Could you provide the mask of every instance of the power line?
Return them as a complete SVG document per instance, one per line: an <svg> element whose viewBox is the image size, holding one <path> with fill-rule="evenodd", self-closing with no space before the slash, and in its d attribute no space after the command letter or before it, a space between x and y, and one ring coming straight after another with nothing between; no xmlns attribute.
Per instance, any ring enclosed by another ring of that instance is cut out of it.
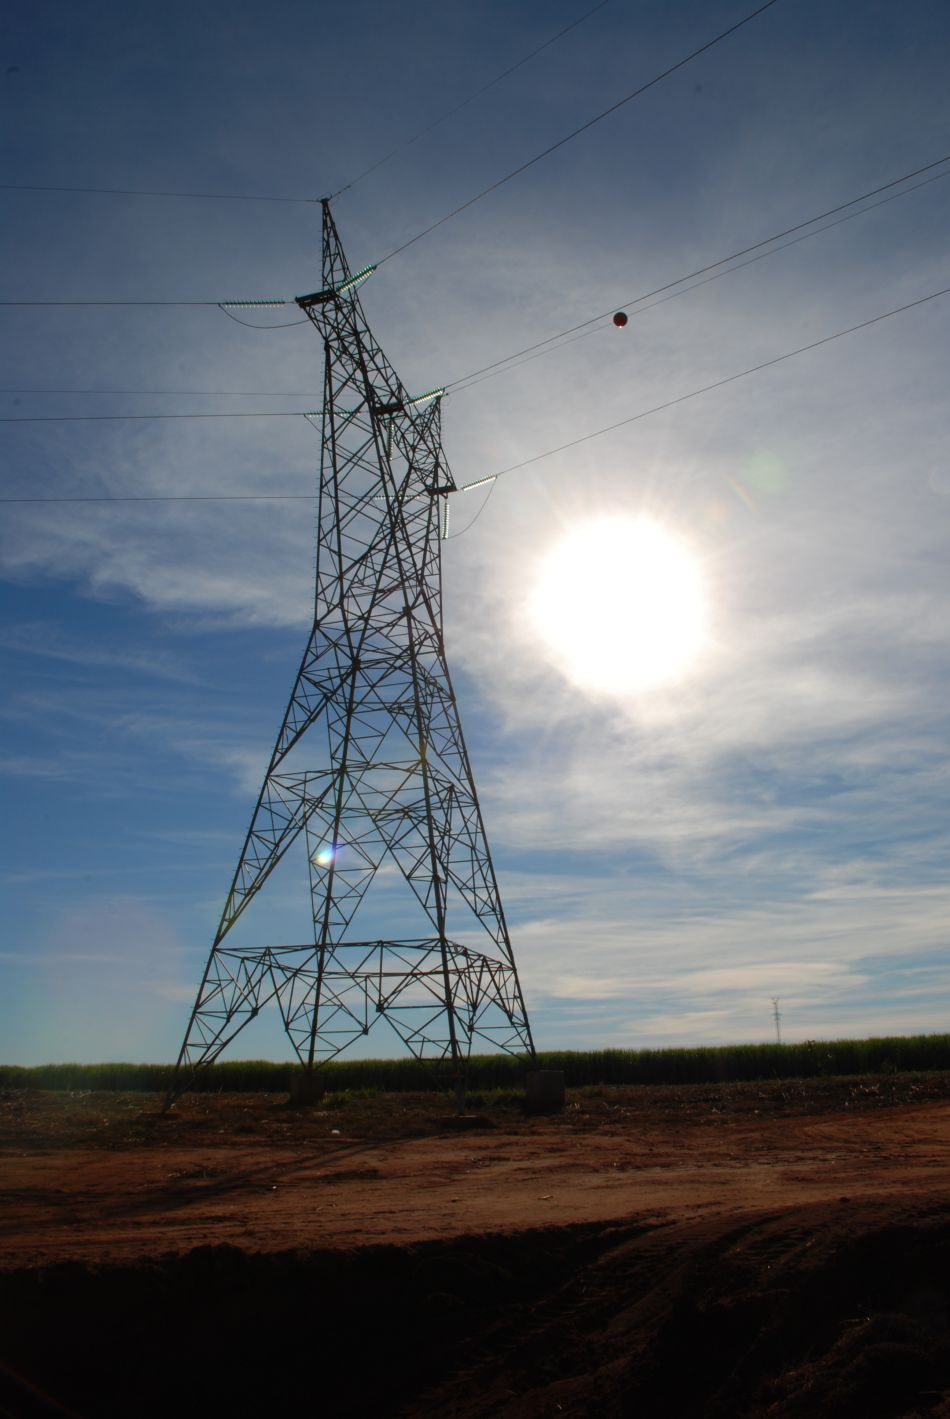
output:
<svg viewBox="0 0 950 1419"><path fill-rule="evenodd" d="M0 388L0 395L42 395L46 394L67 395L103 395L118 396L122 395L175 396L199 395L205 397L249 397L308 398L314 391L239 391L183 389L107 389L7 388Z"/></svg>
<svg viewBox="0 0 950 1419"><path fill-rule="evenodd" d="M188 502L306 501L314 501L318 494L239 494L217 495L103 495L56 497L24 497L0 498L2 503L67 503Z"/></svg>
<svg viewBox="0 0 950 1419"><path fill-rule="evenodd" d="M233 313L234 309L273 309L297 304L294 300L282 299L254 299L238 301L126 300L97 299L24 301L0 301L0 307L8 308L25 307L165 307L216 308L238 324L257 330L274 330L307 323L306 316L286 322L264 325L247 321Z"/></svg>
<svg viewBox="0 0 950 1419"><path fill-rule="evenodd" d="M897 192L856 212L848 213L811 232L805 232L769 250L760 252L723 270L717 271L678 289L669 290L648 304L643 304L649 297L639 297L639 309L633 313L640 315L653 310L663 304L697 290L707 284L720 280L846 222L854 220L877 207L896 200L907 193ZM498 368L491 366L477 377L473 376L459 386L445 386L455 394L464 393L501 374L506 374L546 355L559 352L573 343L605 332L604 316L600 316L580 327L580 333L566 332L559 342L534 349L534 354L527 350L512 356ZM912 192L950 175L950 168L909 188L905 192ZM628 300L622 304L629 307L638 302Z"/></svg>
<svg viewBox="0 0 950 1419"><path fill-rule="evenodd" d="M865 192L759 240L726 256L640 295L615 300L607 310L446 383L446 388L458 392L480 377L599 323L619 307L637 305L665 293L782 240L874 197L903 185L950 162L949 153ZM231 318L253 329L280 329L306 322L306 318L268 326L251 324L234 315L233 309L273 309L297 304L290 298L233 301L122 300L0 301L0 307L111 307L168 307L219 308ZM846 219L853 219L950 175L949 169L872 204ZM0 390L0 393L69 393L73 392L158 393L163 391L134 391ZM820 234L838 223L831 223L806 237Z"/></svg>
<svg viewBox="0 0 950 1419"><path fill-rule="evenodd" d="M0 190L110 195L139 196L158 198L173 198L304 204L320 203L320 197L285 196L140 189L119 189L103 187L0 183Z"/></svg>
<svg viewBox="0 0 950 1419"><path fill-rule="evenodd" d="M292 299L253 299L238 301L212 301L87 299L11 301L0 301L0 308L104 307L217 308L230 319L248 328L259 330L274 330L307 323L307 316L277 324L263 325L245 320L233 313L235 309L274 309L297 304Z"/></svg>
<svg viewBox="0 0 950 1419"><path fill-rule="evenodd" d="M507 473L521 469L654 414L665 410L829 343L950 293L950 286L866 320L855 325L792 350L628 417L498 471L487 477L497 478ZM483 478L457 489L462 492L484 484L489 479Z"/></svg>
<svg viewBox="0 0 950 1419"><path fill-rule="evenodd" d="M237 301L219 301L203 300L199 301L140 299L89 299L0 301L1 307L173 307L218 308L233 319L239 319L231 314L234 308L274 309L295 304L293 300L282 298L269 299L256 299ZM280 328L255 326L254 328Z"/></svg>
<svg viewBox="0 0 950 1419"><path fill-rule="evenodd" d="M0 183L0 190L13 191L135 196L139 197L314 204L321 201L321 197L180 191L172 190L137 189L39 184ZM332 195L331 200L343 194L402 151L446 121L605 6L609 0L601 1L461 102L411 136Z"/></svg>
<svg viewBox="0 0 950 1419"><path fill-rule="evenodd" d="M496 479L490 479L487 493L481 505L467 523L460 531L444 535L443 541L454 540L466 534L472 529L484 512L491 498L496 486Z"/></svg>
<svg viewBox="0 0 950 1419"><path fill-rule="evenodd" d="M9 307L44 307L75 306L79 307L92 306L158 306L181 307L214 307L219 303L210 301L146 300L116 300L83 299L79 300L56 300L0 301L0 306Z"/></svg>
<svg viewBox="0 0 950 1419"><path fill-rule="evenodd" d="M516 471L625 426L771 367L949 294L950 287L945 287L851 326L647 409L491 474L486 475L459 488L458 492L470 491L489 484L505 474ZM0 498L0 503L35 503L160 501L164 502L197 501L307 500L316 495L302 494L230 495L145 495L77 497L28 497ZM290 411L281 413L148 415L88 416L84 417L115 419L169 418L302 417L309 419L317 416L314 411ZM6 419L1 422L59 422L62 415L35 419Z"/></svg>
<svg viewBox="0 0 950 1419"><path fill-rule="evenodd" d="M609 0L600 0L597 4L563 28L557 33L438 118L427 124L332 194L329 200L333 201L347 192L386 163L438 127L522 67L532 59L577 27L607 4Z"/></svg>
<svg viewBox="0 0 950 1419"><path fill-rule="evenodd" d="M461 393L461 387L514 361L600 323L619 307L638 305L708 273L792 235L900 185L950 162L950 154L887 182L856 197L797 223L646 293L616 301L609 309L564 330L454 380L447 381L446 388ZM895 200L928 184L924 182L895 194L885 201ZM948 170L927 180L935 181L950 175ZM864 208L869 212L884 202ZM861 216L863 211L851 215Z"/></svg>
<svg viewBox="0 0 950 1419"><path fill-rule="evenodd" d="M308 323L308 319L306 315L300 318L274 325L262 325L247 321L237 316L222 303L219 307L228 318L245 327L258 330L282 329L297 325ZM282 304L291 304L294 302L285 302Z"/></svg>
<svg viewBox="0 0 950 1419"><path fill-rule="evenodd" d="M764 4L665 70L534 156L412 237L376 262L377 267L405 250L453 218L527 170L636 98L640 96L738 30L779 1L765 0Z"/></svg>
<svg viewBox="0 0 950 1419"><path fill-rule="evenodd" d="M234 411L100 414L32 416L28 415L0 416L0 423L28 422L33 423L117 421L217 419L278 418L319 417L319 411L298 411Z"/></svg>

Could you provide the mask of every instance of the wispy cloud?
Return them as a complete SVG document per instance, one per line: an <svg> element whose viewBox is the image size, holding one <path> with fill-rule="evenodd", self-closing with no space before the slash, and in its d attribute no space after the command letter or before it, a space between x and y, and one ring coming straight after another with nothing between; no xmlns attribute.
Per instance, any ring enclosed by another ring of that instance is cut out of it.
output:
<svg viewBox="0 0 950 1419"><path fill-rule="evenodd" d="M10 627L0 633L0 648L17 653L65 663L86 670L114 670L121 673L132 672L175 682L195 683L195 672L169 655L158 652L119 652L91 644L81 645L64 640L61 630L55 624L34 621Z"/></svg>
<svg viewBox="0 0 950 1419"><path fill-rule="evenodd" d="M45 758L17 755L0 758L0 774L13 777L54 779L64 777L66 772L64 765Z"/></svg>
<svg viewBox="0 0 950 1419"><path fill-rule="evenodd" d="M777 6L738 45L723 48L384 264L364 290L365 311L408 388L430 388L623 303L631 321L622 333L605 317L602 330L469 389L443 405L446 456L461 483L567 444L572 447L502 477L471 531L444 546L446 643L539 1044L759 1038L770 1030L769 997L779 993L792 1034L936 1024L948 1001L934 964L948 944L946 878L950 635L945 610L950 532L946 306L936 302L632 423L635 414L948 284L949 180L648 310L632 298L938 155L925 151L946 107L942 32L926 2L862 14L845 52L838 18L814 5L803 29L794 12ZM12 939L39 964L50 951L71 957L79 975L83 1025L70 1024L67 995L77 978L66 959L36 965L31 1029L60 1047L117 1052L134 1042L141 1016L168 1053L266 764L313 610L312 502L11 504L0 528L0 554L13 609L0 648L14 667L0 705L12 829L4 860ZM392 9L373 4L330 14L295 7L295 53L258 17L240 12L222 35L195 6L183 32L63 11L63 25L43 39L44 68L19 87L12 179L30 182L54 153L90 185L314 193L340 185L378 154L380 130L413 132L498 49L525 43L550 22L539 6L507 7L502 27L452 6L429 19L423 44ZM0 235L7 268L37 297L173 300L298 293L319 282L318 208L21 195ZM670 25L624 6L356 187L339 204L339 222L353 265L376 259L602 106L605 94L627 92L631 54L656 71L669 59ZM701 655L677 683L626 700L594 695L557 670L527 610L547 551L585 518L641 514L663 521L692 548L709 592L709 634ZM52 388L314 391L308 398L266 401L282 411L320 403L322 347L309 326L252 333L216 309L36 309L6 315L10 353L4 383ZM3 426L8 497L315 492L320 443L302 418ZM260 398L10 395L9 412L185 412L260 408ZM259 930L289 941L309 933L306 882L288 872L270 883ZM326 71L317 90L307 56L318 39L348 53L357 35L367 104L351 104L346 67ZM482 493L459 495L453 531L478 513ZM33 20L17 20L10 42L35 52Z"/></svg>

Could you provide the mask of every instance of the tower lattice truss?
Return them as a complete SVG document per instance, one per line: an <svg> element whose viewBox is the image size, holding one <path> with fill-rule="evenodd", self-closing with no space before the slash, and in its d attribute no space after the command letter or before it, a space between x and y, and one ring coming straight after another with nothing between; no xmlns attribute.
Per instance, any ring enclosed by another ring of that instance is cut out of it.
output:
<svg viewBox="0 0 950 1419"><path fill-rule="evenodd" d="M384 1017L414 1055L463 1062L474 1047L533 1054L530 1031L445 653L441 609L441 535L454 482L440 447L440 391L410 397L367 326L356 290L374 268L350 274L327 202L323 206L323 288L298 300L325 344L315 612L311 630L216 934L179 1059L179 1088L219 1054L265 1005L275 1003L299 1061L310 1070L334 1057ZM314 940L298 945L231 946L228 935L288 851L302 840L308 861ZM351 940L353 920L378 871L399 873L414 895L421 936L406 940Z"/></svg>

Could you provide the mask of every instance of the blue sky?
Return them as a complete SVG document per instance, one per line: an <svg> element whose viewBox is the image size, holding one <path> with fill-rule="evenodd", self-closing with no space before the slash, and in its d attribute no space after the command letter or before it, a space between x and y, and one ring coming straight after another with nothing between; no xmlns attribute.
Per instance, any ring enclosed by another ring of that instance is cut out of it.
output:
<svg viewBox="0 0 950 1419"><path fill-rule="evenodd" d="M540 1047L650 1046L769 1038L776 996L788 1039L946 1029L948 989L948 580L950 521L947 297L499 478L476 523L443 547L447 644L532 1024ZM409 389L444 384L616 305L632 315L445 400L444 446L458 483L471 481L949 285L950 178L930 184L678 297L641 310L632 299L950 152L949 15L939 0L887 4L783 0L721 44L387 263L360 293L376 335ZM0 1059L23 1062L174 1057L306 634L314 563L309 503L9 504L0 520L3 814ZM316 196L336 189L582 14L583 3L463 4L69 5L38 0L5 20L1 85L4 183ZM744 6L609 2L570 33L340 197L333 208L352 267L373 261L748 13ZM196 300L296 295L319 283L319 206L1 191L2 300ZM309 325L251 332L210 308L2 308L2 415L298 409L319 405L322 353ZM574 684L540 641L528 607L550 548L590 518L652 516L690 547L708 591L708 633L701 653L673 683L619 697ZM4 496L311 492L320 444L303 419L0 425ZM304 859L274 876L262 928L271 941L306 940ZM281 1035L263 1015L233 1052L286 1056ZM455 497L451 530L462 533L486 496L483 490ZM202 391L147 395L30 393L26 390Z"/></svg>

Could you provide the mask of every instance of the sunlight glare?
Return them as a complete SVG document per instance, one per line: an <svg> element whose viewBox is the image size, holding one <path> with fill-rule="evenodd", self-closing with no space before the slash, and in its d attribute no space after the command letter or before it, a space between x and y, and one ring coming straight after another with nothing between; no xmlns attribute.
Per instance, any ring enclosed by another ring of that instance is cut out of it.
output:
<svg viewBox="0 0 950 1419"><path fill-rule="evenodd" d="M682 676L694 661L703 643L706 623L705 593L699 569L685 542L649 518L611 517L588 522L568 534L545 559L531 602L532 619L561 670L574 682L598 691L619 695L648 690Z"/></svg>

